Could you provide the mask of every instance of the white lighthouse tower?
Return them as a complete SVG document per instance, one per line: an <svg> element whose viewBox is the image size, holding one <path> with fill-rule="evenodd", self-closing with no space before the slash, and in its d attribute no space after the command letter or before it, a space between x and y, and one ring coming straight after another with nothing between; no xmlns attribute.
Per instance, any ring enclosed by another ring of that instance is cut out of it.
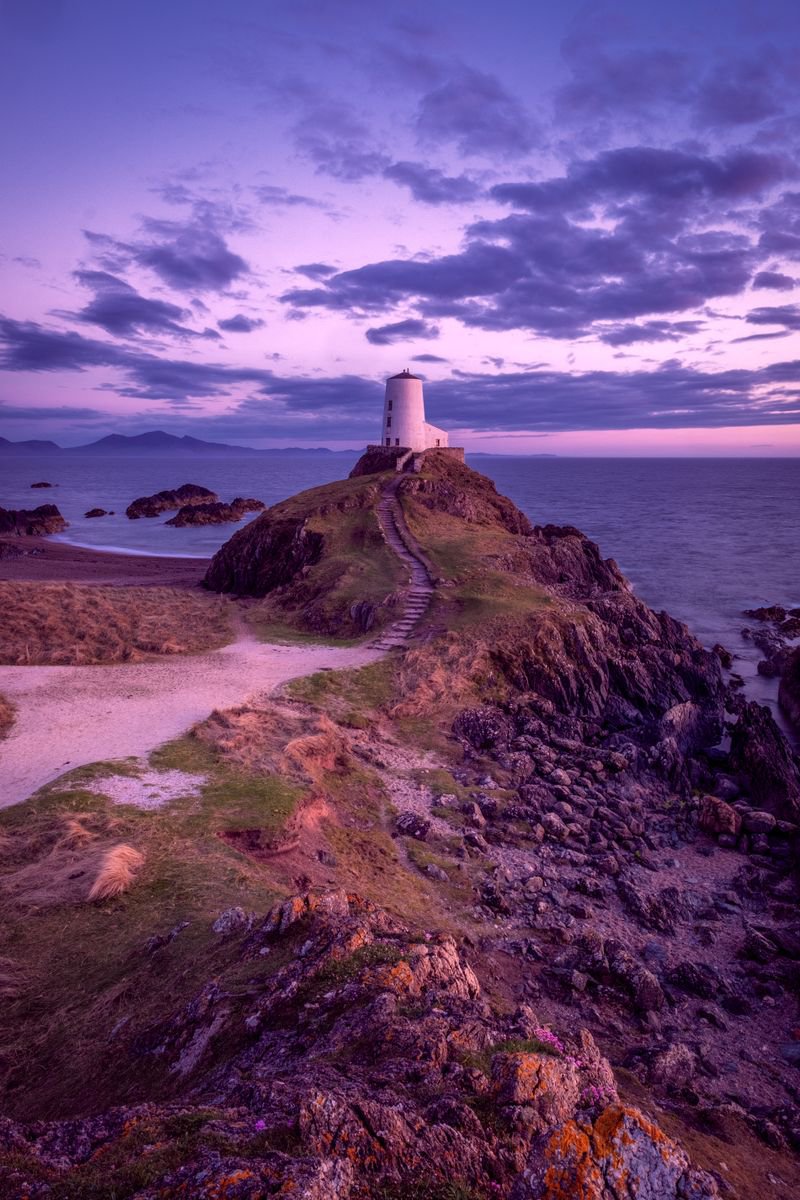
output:
<svg viewBox="0 0 800 1200"><path fill-rule="evenodd" d="M447 432L426 422L425 415L422 380L406 370L388 379L386 384L381 443L382 447L399 447L418 452L430 449L448 447L449 441Z"/></svg>

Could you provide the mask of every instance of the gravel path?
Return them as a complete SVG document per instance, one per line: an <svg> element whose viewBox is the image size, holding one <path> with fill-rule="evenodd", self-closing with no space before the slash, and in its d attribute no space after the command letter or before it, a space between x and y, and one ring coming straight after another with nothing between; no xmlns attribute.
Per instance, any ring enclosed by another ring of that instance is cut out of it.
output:
<svg viewBox="0 0 800 1200"><path fill-rule="evenodd" d="M143 757L162 743L181 734L216 708L230 707L266 695L287 680L325 669L358 667L382 657L381 652L365 647L344 648L263 644L244 633L235 643L205 655L181 656L127 665L95 666L0 666L0 689L16 706L16 720L8 737L0 743L0 808L19 802L66 771L92 762L131 756Z"/></svg>

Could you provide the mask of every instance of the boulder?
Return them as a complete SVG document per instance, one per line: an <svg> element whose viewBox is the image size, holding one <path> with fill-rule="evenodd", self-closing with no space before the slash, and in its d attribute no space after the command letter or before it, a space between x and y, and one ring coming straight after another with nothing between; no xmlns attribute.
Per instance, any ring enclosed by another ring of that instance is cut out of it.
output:
<svg viewBox="0 0 800 1200"><path fill-rule="evenodd" d="M796 647L790 654L784 666L780 681L778 697L781 710L796 732L800 735L800 647Z"/></svg>
<svg viewBox="0 0 800 1200"><path fill-rule="evenodd" d="M56 506L51 504L44 504L32 510L8 510L0 507L0 534L10 534L33 536L45 536L63 531L69 525Z"/></svg>
<svg viewBox="0 0 800 1200"><path fill-rule="evenodd" d="M399 814L395 822L395 826L398 833L404 836L408 836L420 841L425 841L430 830L431 824L430 820L413 811L406 811Z"/></svg>
<svg viewBox="0 0 800 1200"><path fill-rule="evenodd" d="M30 487L34 489L48 489L56 486L51 483L46 481L40 481L31 484Z"/></svg>
<svg viewBox="0 0 800 1200"><path fill-rule="evenodd" d="M129 519L154 518L166 511L177 510L189 505L213 503L219 501L218 495L209 489L196 485L187 483L173 490L163 490L152 495L137 498L126 508L126 515Z"/></svg>
<svg viewBox="0 0 800 1200"><path fill-rule="evenodd" d="M729 804L719 797L707 795L702 798L697 822L704 831L715 834L726 834L734 836L738 835L742 825L741 815Z"/></svg>
<svg viewBox="0 0 800 1200"><path fill-rule="evenodd" d="M191 502L182 506L176 515L167 521L166 525L177 527L192 525L207 525L237 522L248 512L264 510L265 506L260 500L236 498L229 504L217 500L208 502Z"/></svg>
<svg viewBox="0 0 800 1200"><path fill-rule="evenodd" d="M89 510L84 514L85 518L98 518L107 515L112 515L114 514L102 508L96 507Z"/></svg>
<svg viewBox="0 0 800 1200"><path fill-rule="evenodd" d="M788 744L767 707L754 702L743 704L738 720L732 728L730 758L732 768L747 779L751 796L762 808L785 820L796 821L800 816L800 770Z"/></svg>

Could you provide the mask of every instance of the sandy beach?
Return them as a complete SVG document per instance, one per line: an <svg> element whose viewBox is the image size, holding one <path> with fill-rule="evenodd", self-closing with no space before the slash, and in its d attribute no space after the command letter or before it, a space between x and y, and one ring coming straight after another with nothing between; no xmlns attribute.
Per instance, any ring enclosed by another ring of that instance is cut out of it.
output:
<svg viewBox="0 0 800 1200"><path fill-rule="evenodd" d="M18 557L0 557L0 580L52 582L66 582L126 586L144 586L193 587L201 581L209 561L201 558L160 557L119 553L83 548L42 537L0 536L0 546L9 545L24 552Z"/></svg>

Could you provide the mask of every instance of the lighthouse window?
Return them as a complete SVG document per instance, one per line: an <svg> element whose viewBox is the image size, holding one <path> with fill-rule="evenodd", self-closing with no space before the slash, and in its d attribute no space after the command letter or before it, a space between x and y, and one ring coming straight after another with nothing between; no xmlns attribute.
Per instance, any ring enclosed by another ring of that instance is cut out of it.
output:
<svg viewBox="0 0 800 1200"><path fill-rule="evenodd" d="M393 407L393 401L390 399L388 402L387 408L389 412L391 412Z"/></svg>
<svg viewBox="0 0 800 1200"><path fill-rule="evenodd" d="M391 428L391 416L387 416L387 429Z"/></svg>
<svg viewBox="0 0 800 1200"><path fill-rule="evenodd" d="M395 438L395 445L398 446L399 446L400 442L399 438Z"/></svg>

